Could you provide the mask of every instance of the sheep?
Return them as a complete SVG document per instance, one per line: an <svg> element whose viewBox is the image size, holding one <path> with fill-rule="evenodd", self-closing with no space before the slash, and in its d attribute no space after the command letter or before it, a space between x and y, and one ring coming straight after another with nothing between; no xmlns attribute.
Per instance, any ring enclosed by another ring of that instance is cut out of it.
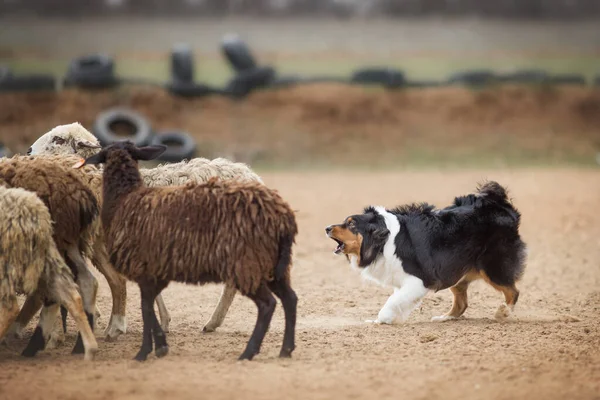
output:
<svg viewBox="0 0 600 400"><path fill-rule="evenodd" d="M190 182L201 183L208 181L212 177L219 177L223 179L232 179L245 182L255 182L264 183L260 177L249 168L246 164L233 162L223 158L211 160L203 158L195 158L188 161L161 165L154 168L141 168L140 172L146 185L152 187L180 185ZM55 154L60 155L77 154L85 159L97 153L101 147L98 140L80 124L74 123L57 126L37 139L28 150L28 154L34 155L41 154ZM125 327L124 304L126 295L124 282L109 282L113 296L113 313L105 333L107 337L115 338L121 333L125 333ZM236 293L235 288L226 284L223 289L219 300L209 320L203 328L203 332L213 332L222 324ZM161 295L156 298L162 327L165 332L169 331L170 316ZM123 300L116 299L114 293L122 293ZM122 310L122 314L117 310Z"/></svg>
<svg viewBox="0 0 600 400"><path fill-rule="evenodd" d="M281 299L285 316L285 333L279 357L290 357L294 349L297 297L290 285L290 269L292 248L297 234L297 227L294 213L278 193L257 182L220 181L215 177L205 183L166 187L146 187L136 161L153 159L166 150L166 146L158 145L139 148L129 141L112 143L96 154L75 164L72 168L79 168L85 165L105 164L103 172L103 204L101 215L109 255L114 267L125 276L139 285L142 299L143 341L135 360L144 361L152 350L154 339L156 357L164 357L168 352L166 337L156 317L153 307L154 298L172 281L193 284L225 282L254 301L258 309L257 323L240 360L251 360L259 351L273 314L276 303L273 293Z"/></svg>
<svg viewBox="0 0 600 400"><path fill-rule="evenodd" d="M90 257L93 250L93 227L99 223L99 205L93 193L79 178L77 173L70 168L65 168L47 156L28 157L24 156L14 156L0 159L0 184L10 188L21 188L36 193L48 208L54 223L53 238L58 250L74 273L82 292L84 306L90 325L93 330L95 305L98 283L86 264L84 257ZM39 297L29 296L22 310L35 313L43 303ZM73 352L81 354L84 350L81 335L79 333ZM27 321L33 317L32 313L26 317Z"/></svg>
<svg viewBox="0 0 600 400"><path fill-rule="evenodd" d="M82 300L79 294L71 272L58 250L53 238L52 220L48 209L38 196L31 192L20 188L10 188L0 185L0 261L0 338L2 338L19 312L16 294L20 293L33 297L39 298L48 305L41 314L39 323L27 348L23 351L23 355L33 355L42 348L58 312L57 302L64 305L75 318L83 338L83 345L85 349L84 360L93 360L97 349L97 343L83 309Z"/></svg>

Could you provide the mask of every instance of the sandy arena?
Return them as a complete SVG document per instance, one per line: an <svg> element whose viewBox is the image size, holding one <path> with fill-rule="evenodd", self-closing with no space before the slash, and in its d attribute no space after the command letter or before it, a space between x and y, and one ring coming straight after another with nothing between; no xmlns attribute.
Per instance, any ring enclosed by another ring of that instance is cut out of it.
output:
<svg viewBox="0 0 600 400"><path fill-rule="evenodd" d="M263 173L266 183L278 189L297 211L300 231L295 249L293 285L299 297L296 351L291 360L277 359L283 335L283 314L280 302L260 354L251 362L237 362L255 323L256 311L250 300L237 296L223 325L215 333L203 334L202 329L217 301L221 287L216 285L197 287L171 284L163 294L171 312L170 355L160 360L153 355L143 364L131 360L139 348L142 330L138 287L129 285L128 333L112 344L101 337L110 312L110 291L100 274L99 306L103 314L96 332L100 344L97 361L88 363L70 353L76 333L71 319L65 345L55 350L46 350L30 361L19 356L27 341L11 339L8 346L0 346L0 399L150 399L227 398L264 399L398 398L493 399L600 399L600 215L597 211L600 189L598 171L581 169L522 169L518 170L456 172L438 171L379 173L342 172L299 173ZM324 236L324 227L360 210L367 203L390 205L421 200L444 206L456 195L467 193L483 178L494 179L508 186L516 206L523 213L521 234L531 250L515 314L509 321L500 324L492 318L503 297L481 281L470 288L470 307L462 320L435 324L428 320L450 308L452 295L448 290L429 295L404 325L374 326L363 321L374 318L392 290L365 283L350 270L344 258L332 254L335 244Z"/></svg>

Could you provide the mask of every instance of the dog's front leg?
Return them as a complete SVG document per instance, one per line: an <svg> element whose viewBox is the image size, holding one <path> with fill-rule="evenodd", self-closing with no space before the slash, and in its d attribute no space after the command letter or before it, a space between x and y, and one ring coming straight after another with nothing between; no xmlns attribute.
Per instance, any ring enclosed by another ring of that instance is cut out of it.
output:
<svg viewBox="0 0 600 400"><path fill-rule="evenodd" d="M400 288L394 288L394 292L388 299L380 311L376 320L368 320L365 322L380 324L392 324L399 319L402 322L406 320L410 314L421 302L423 298L429 291L424 285L422 280L413 276L409 276L404 281Z"/></svg>

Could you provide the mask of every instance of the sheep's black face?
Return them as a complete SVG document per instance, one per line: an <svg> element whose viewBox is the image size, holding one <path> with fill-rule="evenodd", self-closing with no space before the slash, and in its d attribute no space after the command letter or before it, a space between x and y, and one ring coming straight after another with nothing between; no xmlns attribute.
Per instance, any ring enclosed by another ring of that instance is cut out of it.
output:
<svg viewBox="0 0 600 400"><path fill-rule="evenodd" d="M119 141L121 142L116 142L105 147L98 153L76 164L73 168L79 168L84 165L99 164L106 163L107 157L110 154L117 151L125 151L134 160L151 160L161 155L168 147L164 145L155 145L142 147L138 147L130 141Z"/></svg>

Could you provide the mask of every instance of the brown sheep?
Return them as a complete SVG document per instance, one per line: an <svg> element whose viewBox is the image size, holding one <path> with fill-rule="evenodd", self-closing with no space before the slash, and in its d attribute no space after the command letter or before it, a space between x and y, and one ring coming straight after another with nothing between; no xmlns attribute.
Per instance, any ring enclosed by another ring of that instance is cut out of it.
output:
<svg viewBox="0 0 600 400"><path fill-rule="evenodd" d="M194 284L223 282L234 287L242 294L253 300L258 308L258 319L251 337L240 359L252 359L259 351L273 314L276 303L273 292L282 300L286 320L284 337L280 357L290 357L294 347L297 296L290 286L290 269L292 248L297 231L294 213L278 193L259 183L224 182L214 178L204 184L189 184L177 187L145 187L136 160L150 160L163 153L167 146L152 146L137 148L132 142L117 142L106 147L97 154L77 163L74 168L89 164L105 164L103 175L103 204L101 215L108 250L112 264L121 273L138 284L141 291L144 327L142 347L134 359L144 361L152 350L153 338L156 345L155 354L160 357L169 353L166 338L153 309L153 303L157 295L172 281Z"/></svg>
<svg viewBox="0 0 600 400"><path fill-rule="evenodd" d="M85 315L81 297L74 282L72 273L59 253L53 238L52 220L48 209L36 194L20 188L8 188L0 184L0 246L1 250L0 255L0 338L2 338L19 311L16 294L20 293L40 299L47 304L32 339L22 355L33 355L38 351L37 342L46 340L58 312L58 303L65 305L74 316L82 333L86 360L92 360L97 350L97 343Z"/></svg>
<svg viewBox="0 0 600 400"><path fill-rule="evenodd" d="M94 327L95 302L98 285L97 281L88 268L84 258L92 256L93 234L93 226L99 214L99 205L93 193L79 178L77 173L71 169L62 166L44 156L33 157L21 156L0 159L0 184L10 188L21 188L37 194L47 207L54 222L53 238L59 251L73 272L82 291L84 306L91 328ZM31 356L45 347L45 342L34 336L25 355ZM82 354L84 350L81 335L79 333L73 352ZM37 304L37 310L41 305L41 298L29 297L28 302Z"/></svg>

